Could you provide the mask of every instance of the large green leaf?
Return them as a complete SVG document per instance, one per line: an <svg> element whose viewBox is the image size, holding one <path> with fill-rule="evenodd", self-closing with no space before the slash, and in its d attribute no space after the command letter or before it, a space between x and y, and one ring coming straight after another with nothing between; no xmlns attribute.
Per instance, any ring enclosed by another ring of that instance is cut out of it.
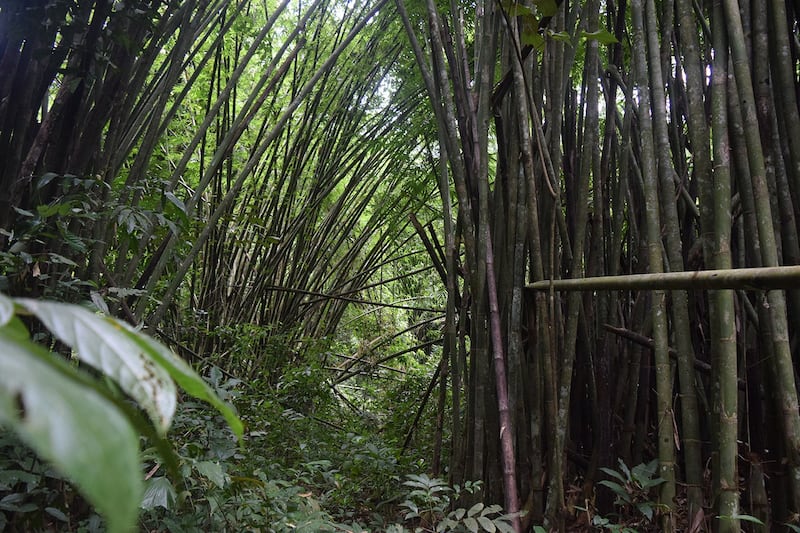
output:
<svg viewBox="0 0 800 533"><path fill-rule="evenodd" d="M533 11L528 7L522 4L517 3L512 0L504 0L500 2L502 9L507 12L509 16L533 15Z"/></svg>
<svg viewBox="0 0 800 533"><path fill-rule="evenodd" d="M78 371L66 364L57 364L55 357L28 340L24 327L17 318L0 329L0 424L7 426L43 458L53 463L61 472L74 481L83 494L107 520L109 532L124 532L133 529L142 492L142 484L138 454L138 437L128 421L115 406L96 391L84 385L84 380L77 375Z"/></svg>
<svg viewBox="0 0 800 533"><path fill-rule="evenodd" d="M543 16L554 16L558 11L558 3L554 0L533 0L534 5L536 5L538 12Z"/></svg>
<svg viewBox="0 0 800 533"><path fill-rule="evenodd" d="M207 402L222 414L236 436L241 440L243 433L243 424L231 406L220 399L208 383L193 370L190 365L165 346L151 338L134 331L126 324L120 324L124 333L145 353L155 361L171 376L186 393L196 398Z"/></svg>
<svg viewBox="0 0 800 533"><path fill-rule="evenodd" d="M161 434L165 434L171 423L176 407L177 397L175 385L166 369L155 361L123 324L111 318L96 315L85 309L73 305L19 298L15 301L37 317L60 340L74 349L77 357L116 381L125 393L138 402L147 413Z"/></svg>

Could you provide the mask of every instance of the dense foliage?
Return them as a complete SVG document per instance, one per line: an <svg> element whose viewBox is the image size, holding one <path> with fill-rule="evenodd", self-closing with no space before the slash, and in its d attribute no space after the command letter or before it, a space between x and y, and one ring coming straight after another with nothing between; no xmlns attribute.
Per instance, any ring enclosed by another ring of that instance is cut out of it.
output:
<svg viewBox="0 0 800 533"><path fill-rule="evenodd" d="M799 10L786 0L667 0L482 2L357 0L347 2L263 0L5 0L0 3L0 403L0 525L12 531L126 529L137 515L142 530L199 531L275 530L512 531L595 527L614 531L800 528L800 412L796 379L800 338L800 211ZM124 480L114 492L89 455Z"/></svg>

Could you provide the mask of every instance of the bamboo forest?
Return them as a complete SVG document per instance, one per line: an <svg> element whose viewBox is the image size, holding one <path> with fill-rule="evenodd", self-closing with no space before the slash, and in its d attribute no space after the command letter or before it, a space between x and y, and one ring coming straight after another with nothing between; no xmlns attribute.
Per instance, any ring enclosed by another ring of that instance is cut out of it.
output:
<svg viewBox="0 0 800 533"><path fill-rule="evenodd" d="M534 532L800 532L800 3L780 0L0 0L0 532Z"/></svg>

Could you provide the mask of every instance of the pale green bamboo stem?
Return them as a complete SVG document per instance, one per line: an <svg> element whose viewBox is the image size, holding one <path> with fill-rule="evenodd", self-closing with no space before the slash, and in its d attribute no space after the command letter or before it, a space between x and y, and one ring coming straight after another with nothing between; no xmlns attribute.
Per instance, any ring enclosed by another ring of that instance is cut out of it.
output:
<svg viewBox="0 0 800 533"><path fill-rule="evenodd" d="M542 279L544 275L544 257L541 235L539 196L534 168L533 144L528 123L531 122L539 140L539 149L546 155L540 120L532 98L526 98L530 93L525 78L525 68L518 53L512 61L513 87L513 109L519 118L519 148L521 156L521 167L525 180L525 186L519 187L526 193L524 210L528 225L526 237L530 252L530 270L534 279ZM530 422L532 438L541 443L542 414L549 420L555 420L557 403L551 343L551 335L546 333L538 336L537 360L533 363L540 368L544 387L544 399L541 412L534 410ZM563 493L562 463L555 441L555 432L549 432L547 465L553 476L562 480L556 488L556 492ZM549 314L545 300L540 294L535 299L537 323L550 325L550 320L545 319ZM545 166L545 173L551 172L544 180L552 180L552 164ZM510 38L518 40L518 33L512 30ZM514 47L519 51L519 42ZM540 513L539 509L534 509L536 514Z"/></svg>
<svg viewBox="0 0 800 533"><path fill-rule="evenodd" d="M733 517L739 515L739 497L737 471L738 390L737 343L733 289L712 290L709 300L709 311L711 318L712 360L716 368L716 396L719 402L717 413L717 454L714 492L719 516L719 531L723 533L739 531L739 521ZM714 155L713 188L713 215L714 225L711 265L719 269L727 270L732 268L731 245L731 200L730 145L728 134L727 105L727 71L728 64L727 41L722 13L717 2L714 7L712 19L715 56L712 71L712 139Z"/></svg>
<svg viewBox="0 0 800 533"><path fill-rule="evenodd" d="M774 78L775 95L778 99L780 113L787 131L786 140L789 146L791 157L788 166L792 192L795 201L799 201L800 189L800 116L794 91L796 75L789 37L792 33L787 25L786 0L770 0L769 4L770 22L769 35L775 46L771 47L772 57L770 65Z"/></svg>
<svg viewBox="0 0 800 533"><path fill-rule="evenodd" d="M724 0L723 4L729 36L729 42L744 124L744 130L756 207L756 213L763 264L768 267L779 266L775 232L773 227L769 192L767 186L764 159L754 101L754 95L743 28L738 3L734 0ZM800 418L791 349L789 345L785 296L780 291L771 291L767 294L773 331L773 343L776 355L771 360L777 380L776 384L781 410L792 494L792 511L800 512Z"/></svg>
<svg viewBox="0 0 800 533"><path fill-rule="evenodd" d="M677 364L679 379L682 436L689 516L693 516L703 507L702 487L703 481L703 470L699 421L693 368L695 356L689 320L688 297L685 291L672 291L671 313L673 328L673 339L678 355ZM675 170L671 160L668 130L666 120L667 115L663 76L659 57L657 17L654 0L647 0L645 6L645 20L649 59L650 89L652 97L652 117L658 162L662 223L670 271L684 271L682 247L676 202L676 193L674 180Z"/></svg>
<svg viewBox="0 0 800 533"><path fill-rule="evenodd" d="M683 67L686 73L686 92L688 107L687 119L689 127L689 136L692 148L693 175L698 184L700 218L701 224L700 235L703 240L704 257L709 261L713 228L713 209L711 204L713 196L713 182L711 174L711 158L709 146L709 134L705 111L704 80L706 76L701 58L698 40L698 23L691 5L691 0L677 0L676 7L679 19L678 28L679 32Z"/></svg>
<svg viewBox="0 0 800 533"><path fill-rule="evenodd" d="M597 40L587 40L586 45L586 88L585 122L583 133L583 143L581 150L579 186L575 218L571 272L573 276L580 277L584 276L585 260L585 240L588 217L587 205L592 171L592 154L598 138L599 111L598 106L598 80L599 46ZM557 394L558 398L558 416L555 425L558 458L565 459L565 454L571 396L572 380L579 318L582 302L579 294L569 295L567 306L567 321L562 365L558 372ZM562 481L551 478L551 482L546 505L546 516L550 525L563 525L563 514L564 498ZM589 0L583 9L582 16L586 16L586 31L591 32L597 31L599 24L599 1Z"/></svg>
<svg viewBox="0 0 800 533"><path fill-rule="evenodd" d="M659 474L665 481L660 487L659 502L665 510L661 519L662 531L672 532L675 526L673 513L675 488L674 414L672 408L672 375L668 349L668 331L666 311L666 296L663 289L654 289L652 296L652 313L656 386L656 414L657 418ZM663 273L660 213L652 123L650 117L650 92L648 88L647 61L644 47L637 45L634 49L634 86L639 95L639 122L641 138L641 163L644 183L646 214L647 247L650 273L655 274ZM632 11L633 43L645 43L642 0L632 0L631 5Z"/></svg>

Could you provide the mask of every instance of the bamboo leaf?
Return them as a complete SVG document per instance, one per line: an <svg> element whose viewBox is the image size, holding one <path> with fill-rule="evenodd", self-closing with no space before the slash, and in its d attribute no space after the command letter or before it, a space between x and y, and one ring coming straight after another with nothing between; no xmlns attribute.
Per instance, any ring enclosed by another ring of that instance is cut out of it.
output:
<svg viewBox="0 0 800 533"><path fill-rule="evenodd" d="M174 193L170 191L166 191L165 194L166 199L170 201L180 212L186 215L186 207L183 201L178 198Z"/></svg>

